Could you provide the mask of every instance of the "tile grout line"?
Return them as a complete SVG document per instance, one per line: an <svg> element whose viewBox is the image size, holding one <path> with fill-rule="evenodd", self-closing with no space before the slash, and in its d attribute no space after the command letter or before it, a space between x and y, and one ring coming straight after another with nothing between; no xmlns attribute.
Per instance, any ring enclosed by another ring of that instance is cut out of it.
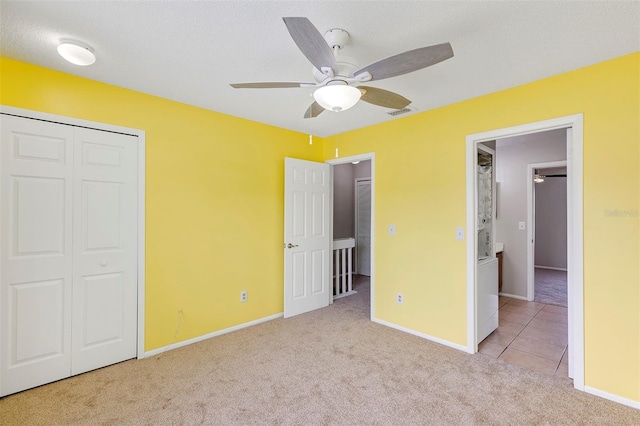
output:
<svg viewBox="0 0 640 426"><path fill-rule="evenodd" d="M495 359L499 359L506 350L511 347L516 338L529 326L531 322L548 304L542 303L542 306L536 313L513 338L509 343L498 355ZM563 351L554 369L552 376L556 376L555 375L559 368L559 366L562 362L562 359L567 349L567 345L564 345ZM527 351L521 350L514 348L510 348L513 350L546 359L554 361L554 359L535 354ZM499 310L511 302L509 299L506 303L499 307ZM529 316L520 314L518 315L525 316ZM518 304L513 306L519 306ZM545 342L549 344L551 343Z"/></svg>
<svg viewBox="0 0 640 426"><path fill-rule="evenodd" d="M496 358L497 359L508 349L515 340L522 332L528 325L531 320L524 325L524 326L509 343ZM510 299L508 302L501 306L503 307L508 304L510 303ZM498 314L499 315L500 308L499 307ZM512 348L514 350L518 350L513 348Z"/></svg>
<svg viewBox="0 0 640 426"><path fill-rule="evenodd" d="M558 360L558 365L556 367L554 373L554 377L557 372L559 368L559 366L562 362L562 360L565 354L568 349L568 346L565 346L565 347L559 361Z"/></svg>
<svg viewBox="0 0 640 426"><path fill-rule="evenodd" d="M524 327L520 330L503 351L500 355L506 351L506 349L510 347L518 336L527 328L530 321L528 323L524 325ZM517 350L518 349L512 348L513 350ZM524 352L522 351L521 351L519 352Z"/></svg>
<svg viewBox="0 0 640 426"><path fill-rule="evenodd" d="M551 304L541 302L537 302L534 300L533 302L541 305L541 306L519 331L509 342L495 358L498 359L510 348L515 351L535 356L553 361L555 359L540 356L530 352L516 349L512 347L513 344L517 338L521 336L525 329L538 330L546 334L552 333L551 331L544 328L538 328L531 325L534 319L541 321L563 325L566 327L566 323L563 321L556 321L553 319L539 317L540 312L545 311L545 317L548 313L553 318L557 312L550 312L554 310L544 310ZM499 306L498 312L502 311L502 308L508 305L515 308L519 307L530 308L528 300L526 304L516 303L510 303L516 300L506 297L506 302ZM560 357L551 376L556 376L563 359L568 350L568 344L565 344ZM530 317L527 315L517 313L518 309L513 314L515 315ZM550 345L554 345L553 343L547 342L543 342ZM555 329L557 328L551 324L551 328ZM536 321L536 325L540 325L540 323ZM511 312L510 311L503 311L504 312ZM535 341L538 339L531 339Z"/></svg>

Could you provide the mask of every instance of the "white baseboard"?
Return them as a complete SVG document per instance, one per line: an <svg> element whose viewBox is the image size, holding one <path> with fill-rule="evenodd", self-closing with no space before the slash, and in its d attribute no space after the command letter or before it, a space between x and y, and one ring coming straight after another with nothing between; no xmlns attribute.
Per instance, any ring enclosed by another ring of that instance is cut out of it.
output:
<svg viewBox="0 0 640 426"><path fill-rule="evenodd" d="M333 296L333 300L334 300L348 296L355 294L357 294L357 291L353 290L351 290L351 291L343 293L342 293L338 295Z"/></svg>
<svg viewBox="0 0 640 426"><path fill-rule="evenodd" d="M527 297L520 296L502 292L501 293L500 291L499 296L503 296L511 298L523 300L527 301L528 300Z"/></svg>
<svg viewBox="0 0 640 426"><path fill-rule="evenodd" d="M598 389L587 386L585 386L584 391L591 394L625 405L636 409L640 409L640 401L636 401L618 396L607 392L602 391Z"/></svg>
<svg viewBox="0 0 640 426"><path fill-rule="evenodd" d="M164 351L175 349L205 340L225 334L262 323L283 317L283 313L280 313L273 315L238 325L197 337L148 351L144 352L144 357L150 357L166 352Z"/></svg>
<svg viewBox="0 0 640 426"><path fill-rule="evenodd" d="M462 345L458 344L429 335L424 333L418 332L414 330L376 318L373 318L372 321L379 324L407 333L432 341L436 343L444 345L467 353L471 353L467 347Z"/></svg>
<svg viewBox="0 0 640 426"><path fill-rule="evenodd" d="M331 283L334 284L336 279L336 275L334 274L333 274L331 279ZM352 271L352 277L354 277L355 275L359 275L354 271ZM338 278L341 279L341 276Z"/></svg>
<svg viewBox="0 0 640 426"><path fill-rule="evenodd" d="M534 268L545 269L550 270L554 270L567 272L567 268L562 268L552 267L548 266L534 265Z"/></svg>

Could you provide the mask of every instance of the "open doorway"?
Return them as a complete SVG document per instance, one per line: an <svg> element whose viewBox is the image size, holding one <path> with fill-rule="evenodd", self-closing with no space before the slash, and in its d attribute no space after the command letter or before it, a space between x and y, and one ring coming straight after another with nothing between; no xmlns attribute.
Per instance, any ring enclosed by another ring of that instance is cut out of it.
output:
<svg viewBox="0 0 640 426"><path fill-rule="evenodd" d="M374 153L341 158L327 161L332 167L333 191L332 199L333 213L332 233L334 240L334 252L332 257L333 285L332 300L355 294L368 299L370 318L373 318L374 294L374 254L373 250L374 234L374 210L375 189L374 174L375 167Z"/></svg>
<svg viewBox="0 0 640 426"><path fill-rule="evenodd" d="M547 265L564 263L566 272L566 242L567 206L566 177L564 191L556 191L545 195L545 189L551 189L551 182L556 173L542 171L554 166L566 166L567 148L567 130L563 128L497 139L495 143L497 179L500 183L500 203L496 223L496 239L501 243L503 264L502 273L503 283L499 301L497 330L479 345L479 352L515 365L561 378L568 378L568 311L566 305L566 281L559 290L564 290L564 307L551 303L549 299L534 301L533 288L543 289L543 283L559 284L551 279L536 283L534 278L548 278L547 270L534 268L537 259ZM478 279L479 293L482 293L481 272Z"/></svg>
<svg viewBox="0 0 640 426"><path fill-rule="evenodd" d="M353 237L334 239L334 165L366 161L370 163L371 206L375 205L375 168L374 153L326 161L322 163L285 157L285 168L284 261L284 318L290 317L328 306L334 301L334 292L339 289L343 296L354 294L353 289L353 250L355 246ZM369 280L367 300L362 300L362 305L370 319L374 319L374 251L374 209L370 211L370 263L372 272ZM349 219L355 219L353 214L349 214Z"/></svg>
<svg viewBox="0 0 640 426"><path fill-rule="evenodd" d="M369 287L370 267L371 201L371 160L363 160L333 165L333 248L334 252L332 273L333 285L333 295L335 299L357 294L359 288Z"/></svg>
<svg viewBox="0 0 640 426"><path fill-rule="evenodd" d="M477 218L476 193L477 179L475 171L478 144L508 138L555 130L562 131L566 138L567 184L567 215L568 221L567 236L568 292L567 327L568 343L567 362L568 376L573 378L573 384L576 389L584 390L584 366L583 277L582 273L583 261L582 241L583 235L582 208L582 114L560 118L475 134L467 136L467 245L468 351L474 353L478 351L477 320L477 301L484 296L478 287L477 280L478 272L475 262L477 258ZM520 232L530 229L525 219L509 222ZM503 293L507 293L523 283L510 283L504 282ZM499 177L498 206L503 202L502 198L504 187ZM517 177L521 182L526 183L526 167ZM521 293L519 298L514 298L516 304L528 302ZM498 212L498 220L507 219ZM510 249L506 242L504 248L505 253Z"/></svg>
<svg viewBox="0 0 640 426"><path fill-rule="evenodd" d="M568 272L567 249L567 163L566 160L529 164L527 170L527 199L528 221L532 225L528 237L531 243L528 247L527 260L527 300L566 308L568 304L567 299L567 278Z"/></svg>

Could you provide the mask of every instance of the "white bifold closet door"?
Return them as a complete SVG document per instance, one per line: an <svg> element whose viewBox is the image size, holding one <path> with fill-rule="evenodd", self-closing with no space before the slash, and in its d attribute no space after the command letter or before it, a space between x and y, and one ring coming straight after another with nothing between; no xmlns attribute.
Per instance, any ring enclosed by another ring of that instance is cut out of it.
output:
<svg viewBox="0 0 640 426"><path fill-rule="evenodd" d="M1 119L0 180L0 339L0 396L9 394L135 357L137 333L137 137L12 116L2 114Z"/></svg>
<svg viewBox="0 0 640 426"><path fill-rule="evenodd" d="M356 269L358 275L371 276L371 184L371 180L356 180L356 250Z"/></svg>

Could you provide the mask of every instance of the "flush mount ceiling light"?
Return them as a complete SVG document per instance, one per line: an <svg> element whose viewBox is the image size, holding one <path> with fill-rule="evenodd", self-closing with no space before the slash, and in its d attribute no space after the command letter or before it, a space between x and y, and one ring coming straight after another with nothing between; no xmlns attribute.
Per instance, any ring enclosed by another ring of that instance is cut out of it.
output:
<svg viewBox="0 0 640 426"><path fill-rule="evenodd" d="M362 94L360 90L352 86L348 86L346 82L333 82L328 85L318 89L312 94L316 102L325 109L328 110L337 112L346 110L354 106L358 101Z"/></svg>
<svg viewBox="0 0 640 426"><path fill-rule="evenodd" d="M92 64L95 62L96 58L92 48L84 43L73 40L63 39L57 48L58 53L67 61L76 65L83 66L87 66Z"/></svg>

